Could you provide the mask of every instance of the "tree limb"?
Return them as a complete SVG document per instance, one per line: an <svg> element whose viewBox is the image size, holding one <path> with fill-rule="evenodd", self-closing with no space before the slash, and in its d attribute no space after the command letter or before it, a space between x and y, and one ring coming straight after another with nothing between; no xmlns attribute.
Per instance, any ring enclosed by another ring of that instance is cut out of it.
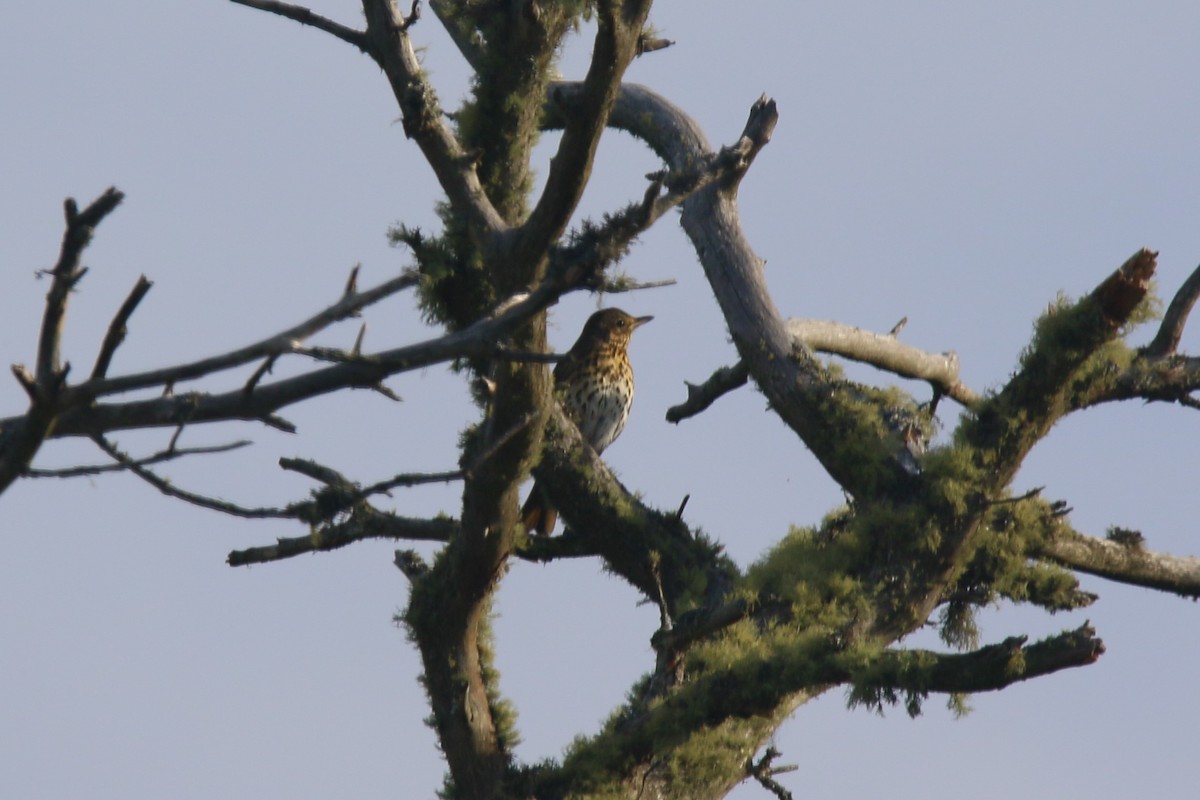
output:
<svg viewBox="0 0 1200 800"><path fill-rule="evenodd" d="M1200 267L1197 267L1189 276L1176 293L1166 311L1160 324L1159 329L1154 339L1144 350L1146 356L1159 357L1174 354L1181 338L1190 313L1200 295Z"/></svg>
<svg viewBox="0 0 1200 800"><path fill-rule="evenodd" d="M232 0L230 1L247 7L272 13L328 33L370 55L366 34L335 22L313 12L306 7L272 0Z"/></svg>
<svg viewBox="0 0 1200 800"><path fill-rule="evenodd" d="M266 338L226 353L175 366L113 378L89 380L68 389L66 401L71 404L129 391L179 383L237 367L262 359L292 351L302 341L335 323L357 315L364 308L418 284L421 279L416 273L407 272L364 292L346 292L338 301L296 325Z"/></svg>
<svg viewBox="0 0 1200 800"><path fill-rule="evenodd" d="M435 92L422 71L405 28L405 21L391 0L362 0L367 22L368 51L384 71L400 108L405 135L416 142L453 206L467 220L474 239L484 252L491 252L493 238L508 230L508 225L490 201L476 173L471 159L461 146L446 122Z"/></svg>
<svg viewBox="0 0 1200 800"><path fill-rule="evenodd" d="M1122 544L1114 541L1095 538L1073 530L1064 525L1037 546L1038 555L1064 567L1118 582L1166 591L1194 599L1200 598L1200 557L1182 557L1147 550L1138 545Z"/></svg>
<svg viewBox="0 0 1200 800"><path fill-rule="evenodd" d="M63 397L69 365L62 364L59 350L67 305L71 291L87 271L80 263L83 251L90 241L96 226L121 203L125 195L114 188L110 188L81 212L74 199L68 198L64 204L66 224L58 261L51 271L51 286L47 294L39 339L35 373L31 376L22 365L13 365L13 372L30 398L29 412L23 417L0 421L0 494L7 490L11 483L26 472L42 443L52 433L60 412L70 403Z"/></svg>
<svg viewBox="0 0 1200 800"><path fill-rule="evenodd" d="M558 299L560 295L577 287L553 274L532 291L507 300L500 311L464 329L420 343L393 349L254 387L249 394L240 388L219 394L190 393L122 403L81 405L97 392L112 393L167 383L246 363L288 342L287 334L329 324L338 315L348 314L359 304L358 300L385 290L398 291L398 282L416 279L409 276L392 280L372 291L347 298L291 330L225 355L156 371L80 384L65 391L73 407L60 415L50 437L84 436L122 429L169 426L226 420L255 420L280 427L280 421L272 416L277 410L298 401L347 388L375 388L385 377L460 358L493 356L498 343L523 322ZM20 424L24 417L0 419L0 431ZM578 274L568 278L583 280Z"/></svg>
<svg viewBox="0 0 1200 800"><path fill-rule="evenodd" d="M484 50L477 40L471 27L461 23L458 17L463 11L461 4L450 0L429 0L429 6L444 27L461 54L474 72L479 73L483 66Z"/></svg>
<svg viewBox="0 0 1200 800"><path fill-rule="evenodd" d="M910 713L918 711L920 699L930 692L962 694L999 690L1018 682L1093 663L1106 651L1104 645L1090 625L1086 623L1077 629L1060 633L1028 646L1026 636L1011 637L1000 643L986 646L968 653L939 653L922 650L886 650L861 671L854 670L846 677L855 684L850 703L879 707L895 698L888 691L900 690L910 694Z"/></svg>
<svg viewBox="0 0 1200 800"><path fill-rule="evenodd" d="M938 395L946 396L970 408L980 400L980 396L959 381L959 363L956 353L929 353L899 342L893 334L883 335L833 321L798 319L789 319L786 324L790 334L813 351L841 356L905 378L925 381L931 384ZM749 378L749 370L742 361L734 365L720 368L702 384L687 383L687 398L684 403L668 408L666 420L675 423L704 411L719 397L744 385Z"/></svg>
<svg viewBox="0 0 1200 800"><path fill-rule="evenodd" d="M797 433L831 476L851 494L857 494L855 483L865 473L871 474L873 485L881 474L890 474L898 493L908 485L909 475L880 437L879 420L869 423L857 413L839 413L856 402L850 387L833 386L807 349L797 347L766 288L760 265L741 229L735 199L738 182L760 150L767 144L778 116L774 103L764 97L754 105L738 143L713 154L704 135L692 119L663 98L642 87L625 86L612 114L612 124L628 131L647 143L675 170L716 157L734 166L728 178L694 193L683 205L682 222L700 259L742 359L782 420ZM877 468L863 469L863 457L869 454L878 461ZM859 447L845 448L848 437L862 443ZM832 413L841 415L835 423L829 419Z"/></svg>
<svg viewBox="0 0 1200 800"><path fill-rule="evenodd" d="M621 79L628 65L636 55L639 37L651 4L646 0L626 0L622 3L597 2L598 23L589 69L580 89L580 96L572 114L567 117L557 152L552 160L544 189L536 205L518 231L511 257L521 263L536 261L562 233L575 210L590 176L596 150L613 105L621 87Z"/></svg>

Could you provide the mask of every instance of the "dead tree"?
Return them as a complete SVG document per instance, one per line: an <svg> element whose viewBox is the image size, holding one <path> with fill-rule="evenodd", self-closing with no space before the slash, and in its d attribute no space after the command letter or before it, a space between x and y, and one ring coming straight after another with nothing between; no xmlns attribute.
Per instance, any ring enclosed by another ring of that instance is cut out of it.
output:
<svg viewBox="0 0 1200 800"><path fill-rule="evenodd" d="M115 314L89 374L76 381L59 348L71 291L85 276L80 253L123 196L112 189L82 210L69 200L60 259L52 269L35 365L12 368L29 399L26 412L0 420L0 490L38 473L33 457L50 438L87 437L108 463L76 471L124 470L185 501L239 517L295 519L297 536L228 554L231 566L275 561L373 538L444 543L431 563L406 548L394 560L412 585L402 619L420 653L434 728L449 767L448 792L460 798L651 797L716 799L750 776L782 798L773 749L754 759L777 727L807 700L843 685L865 706L901 704L914 714L928 695L986 692L1099 659L1105 646L1088 625L1033 643L1021 637L980 645L974 611L1001 598L1055 610L1085 607L1096 598L1078 587L1078 572L1191 597L1200 596L1200 561L1150 551L1136 532L1113 529L1105 537L1073 528L1067 504L1038 491L1015 493L1011 485L1026 456L1058 420L1105 403L1134 399L1196 406L1200 361L1177 350L1200 286L1200 270L1176 291L1150 344L1134 349L1124 337L1152 317L1155 252L1137 251L1079 300L1054 302L1042 317L1015 373L992 392L964 386L953 354L923 352L886 333L780 315L738 219L737 187L777 125L776 105L764 96L753 103L741 137L715 150L686 112L648 89L621 81L631 60L667 45L648 30L649 0L491 4L434 0L429 5L475 73L476 84L462 107L448 114L421 69L408 32L420 17L417 2L405 13L388 0L363 0L365 28L348 27L294 5L266 0L234 1L303 23L355 47L380 67L394 94L405 132L434 171L443 191L442 230L434 236L399 225L392 235L414 253L415 269L367 290L351 275L340 299L285 331L232 351L148 372L110 376L110 363L150 282L141 279ZM848 497L821 525L788 534L759 562L743 571L722 554L720 544L688 527L680 509L652 509L616 479L555 404L547 371L546 310L569 292L638 289L612 272L638 236L677 208L741 359L693 385L667 418L680 423L750 381ZM579 557L597 558L660 609L654 663L616 715L558 762L524 766L512 756L513 726L491 659L487 614L512 559L546 562ZM280 461L319 485L309 496L283 507L244 507L177 487L154 471L160 461L243 445L177 448L178 431L214 421L247 420L287 430L286 408L320 395L361 387L385 393L388 376L448 362L460 364L479 405L479 423L463 438L457 470L364 481L308 459ZM657 154L662 168L648 176L641 201L570 229L604 131L625 130ZM311 335L406 289L414 291L437 328L423 341L372 352L306 346ZM460 481L462 511L454 518L406 518L376 506L380 493L427 481ZM532 471L569 524L561 537L530 539L518 524L519 490ZM591 67L581 83L556 81L551 68L563 38L584 17L595 18ZM929 386L925 397L847 379L816 353L862 362ZM165 449L144 457L126 453L111 440L113 432L152 427L176 431ZM531 194L530 149L542 130L562 131L543 191ZM251 378L235 391L179 390L217 374L256 363ZM951 651L903 649L896 642L933 621ZM966 410L954 428L931 444L941 403ZM290 378L270 375L281 358L318 362Z"/></svg>

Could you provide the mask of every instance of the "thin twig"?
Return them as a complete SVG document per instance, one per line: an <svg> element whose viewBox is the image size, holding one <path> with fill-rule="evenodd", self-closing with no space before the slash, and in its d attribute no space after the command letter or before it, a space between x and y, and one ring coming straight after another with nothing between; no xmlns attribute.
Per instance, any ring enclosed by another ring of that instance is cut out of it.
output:
<svg viewBox="0 0 1200 800"><path fill-rule="evenodd" d="M305 7L271 0L231 0L236 4L276 14L328 33L345 42L349 43L365 53L370 54L368 40L364 33L335 22L317 14Z"/></svg>
<svg viewBox="0 0 1200 800"><path fill-rule="evenodd" d="M357 294L358 280L361 264L356 264L351 270L348 276L347 282L343 293L343 297L351 297Z"/></svg>
<svg viewBox="0 0 1200 800"><path fill-rule="evenodd" d="M95 444L121 466L156 488L165 495L179 499L191 504L239 517L256 519L267 518L293 518L295 514L287 509L275 508L249 508L225 501L177 488L121 451L101 434L95 434L91 438Z"/></svg>
<svg viewBox="0 0 1200 800"><path fill-rule="evenodd" d="M293 327L249 345L223 354L176 366L118 377L89 381L71 388L71 395L93 398L193 379L240 366L280 353L293 351L297 343L364 308L419 283L420 276L410 271L366 291L347 296Z"/></svg>
<svg viewBox="0 0 1200 800"><path fill-rule="evenodd" d="M275 544L232 551L226 556L229 566L239 566L277 561L303 554L333 550L361 541L377 539L447 542L459 530L459 522L451 519L409 519L385 513L366 506L358 506L348 519L335 523L324 525L305 535L278 539Z"/></svg>
<svg viewBox="0 0 1200 800"><path fill-rule="evenodd" d="M529 426L539 415L537 411L530 411L519 419L507 430L495 440L491 444L487 450L474 460L470 466L463 471L465 477L469 478L475 474L483 464L496 454L502 447L516 435Z"/></svg>
<svg viewBox="0 0 1200 800"><path fill-rule="evenodd" d="M86 273L87 268L80 265L81 254L91 240L95 227L120 204L124 197L123 193L111 187L81 212L75 200L69 197L64 203L64 213L66 224L59 260L49 273L52 277L52 284L46 299L46 309L43 315L35 373L43 391L49 390L51 384L60 380L60 357L59 348L67 303L71 292Z"/></svg>
<svg viewBox="0 0 1200 800"><path fill-rule="evenodd" d="M513 350L504 345L496 345L493 356L500 360L522 363L539 363L556 364L565 357L561 354L529 351Z"/></svg>
<svg viewBox="0 0 1200 800"><path fill-rule="evenodd" d="M116 350L124 340L127 333L127 323L132 314L153 284L142 274L109 325L91 375L91 379L103 378L106 374Z"/></svg>
<svg viewBox="0 0 1200 800"><path fill-rule="evenodd" d="M1165 356L1175 352L1184 330L1190 313L1200 295L1200 267L1197 267L1191 274L1176 293L1164 315L1154 340L1143 351L1150 356Z"/></svg>
<svg viewBox="0 0 1200 800"><path fill-rule="evenodd" d="M250 396L263 377L272 371L273 367L279 356L278 352L268 356L259 367L257 367L245 384L243 388L243 392L246 396Z"/></svg>
<svg viewBox="0 0 1200 800"><path fill-rule="evenodd" d="M392 488L403 487L409 487L434 483L444 483L461 480L466 476L463 470L456 470L437 473L403 473L386 480L362 488L358 493L364 498L376 494L389 492Z"/></svg>
<svg viewBox="0 0 1200 800"><path fill-rule="evenodd" d="M675 286L678 282L674 278L651 281L635 281L619 278L605 282L600 290L609 294L617 294L643 290Z"/></svg>
<svg viewBox="0 0 1200 800"><path fill-rule="evenodd" d="M737 364L719 368L702 384L685 383L687 390L687 397L685 401L668 409L666 416L667 421L676 423L702 412L723 395L741 387L747 383L749 375L748 370L744 364L740 362Z"/></svg>
<svg viewBox="0 0 1200 800"><path fill-rule="evenodd" d="M73 199L67 199L64 204L66 224L58 262L51 272L52 283L47 295L39 338L36 366L32 373L21 365L13 365L12 371L29 397L30 405L27 414L0 425L0 494L27 471L45 439L52 435L61 414L73 408L68 396L67 379L70 363L60 363L60 347L68 300L72 289L88 270L80 265L83 250L89 242L96 226L120 204L124 194L111 187L81 213Z"/></svg>
<svg viewBox="0 0 1200 800"><path fill-rule="evenodd" d="M746 769L748 776L755 778L761 785L781 800L792 800L793 796L790 791L774 780L772 776L797 770L798 766L788 765L776 768L772 767L772 762L782 754L773 747L769 747L756 764L753 759L747 760Z"/></svg>
<svg viewBox="0 0 1200 800"><path fill-rule="evenodd" d="M226 444L185 448L177 448L171 447L147 457L131 460L139 466L144 467L192 455L212 454L229 452L252 444L251 440L238 440ZM87 465L58 469L31 468L26 473L26 477L35 478L58 478L62 479L97 475L114 472L122 472L128 469L123 463L114 463L110 464Z"/></svg>

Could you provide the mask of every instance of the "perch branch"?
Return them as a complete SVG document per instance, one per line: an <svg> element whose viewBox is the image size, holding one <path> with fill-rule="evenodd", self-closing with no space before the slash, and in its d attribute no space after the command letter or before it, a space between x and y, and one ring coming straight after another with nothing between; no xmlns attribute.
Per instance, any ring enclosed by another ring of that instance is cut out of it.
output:
<svg viewBox="0 0 1200 800"><path fill-rule="evenodd" d="M375 388L388 376L460 358L493 358L496 347L514 328L554 302L563 294L581 287L589 276L573 269L566 274L551 273L532 291L522 292L502 302L496 312L460 330L427 341L382 352L347 363L340 363L269 383L256 385L249 395L241 388L220 394L192 393L176 396L173 391L154 399L106 404L77 405L59 416L51 437L84 436L121 429L168 426L224 420L256 420L288 430L291 424L274 416L276 410L308 398L347 388ZM378 298L388 291L394 292L418 278L409 275L338 303L301 326L225 356L133 376L86 383L68 390L73 397L86 399L90 393L121 391L163 383L173 387L174 378L190 377L254 360L287 343L287 334L319 329L363 304L363 298ZM0 431L19 423L23 418L0 419Z"/></svg>

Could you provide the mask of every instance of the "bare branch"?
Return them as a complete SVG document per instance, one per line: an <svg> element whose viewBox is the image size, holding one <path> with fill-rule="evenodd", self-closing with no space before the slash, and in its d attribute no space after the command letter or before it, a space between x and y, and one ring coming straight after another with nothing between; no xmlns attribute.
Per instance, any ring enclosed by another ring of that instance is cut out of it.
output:
<svg viewBox="0 0 1200 800"><path fill-rule="evenodd" d="M438 483L445 483L462 480L464 476L464 470L454 470L437 473L401 473L389 479L369 485L360 490L363 498L376 494L387 494L392 488L408 487Z"/></svg>
<svg viewBox="0 0 1200 800"><path fill-rule="evenodd" d="M348 388L376 389L385 377L460 358L491 358L498 343L523 322L581 284L586 275L552 273L532 291L523 292L501 303L498 311L458 331L426 341L351 360L256 387L248 396L241 388L220 394L192 393L177 396L171 390L159 398L121 403L77 405L59 416L51 437L78 436L123 429L168 426L236 419L260 421L292 433L294 425L273 415L278 409L308 398ZM135 376L86 383L68 390L73 398L86 400L89 391L115 392L166 380L168 387L173 386L172 375L195 376L197 370L226 368L234 362L242 363L283 344L287 332L224 356ZM320 327L356 305L342 301L308 321ZM394 281L357 296L356 303L386 290L397 291ZM23 417L0 419L0 430L19 424Z"/></svg>
<svg viewBox="0 0 1200 800"><path fill-rule="evenodd" d="M353 487L354 485L349 479L333 468L320 464L310 459L292 458L279 458L279 465L282 469L303 475L328 486L343 487Z"/></svg>
<svg viewBox="0 0 1200 800"><path fill-rule="evenodd" d="M110 188L81 212L72 198L64 202L66 224L58 262L50 272L52 283L47 295L39 339L36 369L33 375L21 365L14 365L11 370L30 398L29 412L21 418L0 421L0 494L27 471L42 442L52 433L60 411L70 405L63 397L70 365L61 362L59 349L69 294L87 270L79 265L83 250L91 240L95 227L120 204L124 195L114 188Z"/></svg>
<svg viewBox="0 0 1200 800"><path fill-rule="evenodd" d="M718 632L738 622L757 610L759 604L742 599L736 599L711 609L700 609L681 616L675 625L670 629L661 629L653 635L651 642L656 651L677 653L687 648L694 642Z"/></svg>
<svg viewBox="0 0 1200 800"><path fill-rule="evenodd" d="M509 229L503 218L487 197L470 158L446 123L436 94L424 75L405 29L405 20L391 0L364 0L363 5L367 20L367 36L370 52L385 73L401 110L405 135L415 141L433 170L450 201L468 222L473 237L485 252L490 250L490 239Z"/></svg>
<svg viewBox="0 0 1200 800"><path fill-rule="evenodd" d="M172 444L162 451L143 458L131 459L132 463L144 467L193 455L212 454L229 452L253 444L248 440L239 440L232 442L218 445L177 448ZM48 469L30 468L24 476L32 478L71 478L126 471L128 467L121 463L88 465L57 469Z"/></svg>
<svg viewBox="0 0 1200 800"><path fill-rule="evenodd" d="M352 45L364 53L370 54L366 34L335 22L317 14L305 7L271 0L230 0L234 3L275 14L328 33L343 41Z"/></svg>
<svg viewBox="0 0 1200 800"><path fill-rule="evenodd" d="M362 309L419 283L421 279L416 273L407 272L365 292L354 294L344 294L338 301L297 325L254 343L223 354L176 366L114 378L89 381L71 388L68 393L68 403L161 385L173 384L244 365L254 361L294 350L299 342L335 323L354 315Z"/></svg>
<svg viewBox="0 0 1200 800"><path fill-rule="evenodd" d="M1092 664L1106 651L1104 645L1088 622L1079 628L1049 637L1031 645L1026 645L1027 637L1019 636L966 653L937 653L919 650L886 650L876 662L867 667L867 675L849 678L856 683L856 692L884 687L922 693L933 692L962 694L999 690L1016 683L1062 670Z"/></svg>
<svg viewBox="0 0 1200 800"><path fill-rule="evenodd" d="M301 554L334 550L356 542L373 539L447 542L459 529L458 521L446 518L420 519L402 517L382 512L365 505L356 507L347 520L321 526L308 535L278 539L274 545L231 551L226 562L233 567L284 560Z"/></svg>
<svg viewBox="0 0 1200 800"><path fill-rule="evenodd" d="M644 33L639 36L636 54L639 57L645 54L667 48L674 45L675 41L664 38L648 36Z"/></svg>
<svg viewBox="0 0 1200 800"><path fill-rule="evenodd" d="M792 319L787 322L788 332L799 342L816 352L836 355L875 367L905 378L927 381L941 395L947 396L968 407L974 406L980 399L979 395L959 381L959 364L957 356L952 352L938 354L926 352L900 342L893 337L900 324L890 334L882 335L859 328L831 321ZM702 385L687 383L688 396L685 402L668 409L666 419L675 423L704 411L719 397L744 385L748 381L749 371L743 362L720 368Z"/></svg>
<svg viewBox="0 0 1200 800"><path fill-rule="evenodd" d="M276 353L272 353L255 370L247 381L242 390L244 394L248 396L252 394L255 388L265 376L271 372L280 354Z"/></svg>
<svg viewBox="0 0 1200 800"><path fill-rule="evenodd" d="M676 423L702 412L720 397L745 385L749 377L749 369L740 361L735 365L718 368L702 385L685 382L687 390L687 398L683 403L670 407L665 414L668 422Z"/></svg>
<svg viewBox="0 0 1200 800"><path fill-rule="evenodd" d="M623 280L619 277L615 279L606 279L601 288L602 293L617 294L650 289L669 287L677 285L677 279L664 279L652 281L643 281Z"/></svg>
<svg viewBox="0 0 1200 800"><path fill-rule="evenodd" d="M92 379L103 378L106 374L116 350L124 340L127 333L127 323L132 314L153 284L142 274L118 310L108 328L91 374Z"/></svg>
<svg viewBox="0 0 1200 800"><path fill-rule="evenodd" d="M258 519L271 518L289 518L295 515L288 510L279 508L248 508L226 501L194 493L176 487L121 451L102 435L96 434L91 437L98 447L122 467L153 486L165 495L176 498L197 506L214 510L237 517Z"/></svg>
<svg viewBox="0 0 1200 800"><path fill-rule="evenodd" d="M64 204L66 226L58 262L50 272L52 284L47 296L38 350L36 374L39 384L45 392L61 380L61 372L59 347L69 294L86 272L86 268L80 266L81 254L90 242L95 227L120 204L124 197L123 193L111 187L80 213L74 199L68 198Z"/></svg>
<svg viewBox="0 0 1200 800"><path fill-rule="evenodd" d="M857 477L867 473L877 476L889 475L900 491L912 476L901 464L894 462L886 442L879 441L879 427L864 420L851 430L826 424L830 409L848 401L832 389L809 350L797 347L766 288L759 258L754 254L740 226L734 195L741 177L770 138L779 114L773 102L764 97L754 104L740 140L714 155L695 121L661 97L644 88L626 86L614 109L611 122L646 141L675 170L682 170L712 157L729 166L729 177L692 194L683 204L683 226L692 240L742 359L778 414L797 433L833 478L854 495ZM879 469L864 469L861 456L870 452L879 460ZM861 446L845 448L847 435L861 440Z"/></svg>
<svg viewBox="0 0 1200 800"><path fill-rule="evenodd" d="M668 212L677 208L699 192L717 183L725 183L744 171L746 165L736 153L736 147L724 149L722 158L708 153L676 164L669 170L647 175L650 182L641 200L605 217L601 224L587 220L567 237L568 245L552 249L550 270L569 276L586 275L585 285L598 291L614 292L672 284L668 281L644 284L626 283L604 279L603 270L623 256L633 241ZM561 128L579 111L583 98L583 84L569 82L551 84L542 126L547 129ZM643 123L646 118L654 119L655 108L640 99L648 91L641 87L624 85L615 110L612 125L626 130L631 115Z"/></svg>
<svg viewBox="0 0 1200 800"><path fill-rule="evenodd" d="M1166 356L1175 352L1181 338L1190 313L1200 295L1200 267L1197 267L1189 276L1176 293L1165 313L1155 338L1143 351L1149 356Z"/></svg>
<svg viewBox="0 0 1200 800"><path fill-rule="evenodd" d="M929 353L898 341L895 337L903 322L897 325L890 334L882 335L859 328L831 321L799 319L792 319L787 322L788 332L814 351L832 354L863 363L904 378L929 382L937 391L969 408L979 401L980 396L959 381L959 361L955 352Z"/></svg>

